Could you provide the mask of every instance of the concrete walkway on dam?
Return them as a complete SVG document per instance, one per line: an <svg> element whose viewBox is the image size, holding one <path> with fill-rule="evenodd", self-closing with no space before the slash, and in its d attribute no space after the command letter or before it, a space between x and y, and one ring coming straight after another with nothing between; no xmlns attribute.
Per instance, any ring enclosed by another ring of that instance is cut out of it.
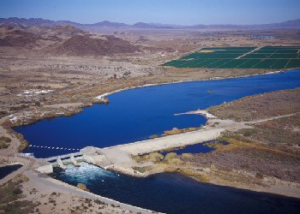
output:
<svg viewBox="0 0 300 214"><path fill-rule="evenodd" d="M231 120L222 120L215 117L203 111L195 111L186 114L207 114L204 116L208 117L207 125L203 128L196 131L179 134L172 135L153 139L145 140L127 144L115 146L103 149L101 151L112 150L120 150L134 156L137 155L141 155L157 151L165 150L178 147L183 147L216 139L221 136L222 131L236 131L245 128L253 128L249 125L253 124L265 122L270 120L283 118L292 116L296 114L289 114L276 117L272 117L260 120L251 121L245 122L238 122Z"/></svg>
<svg viewBox="0 0 300 214"><path fill-rule="evenodd" d="M183 147L216 139L221 136L222 131L235 131L244 128L248 128L250 127L243 122L236 122L232 120L223 120L219 119L214 116L203 110L198 110L196 111L188 112L182 114L199 114L205 116L208 120L206 126L205 126L199 130L195 131L178 134L171 135L152 139L145 140L127 144L114 146L102 149L101 150L104 154L111 150L119 150L133 156L137 155L141 155L153 152L174 148Z"/></svg>
<svg viewBox="0 0 300 214"><path fill-rule="evenodd" d="M147 165L141 165L134 160L133 156L141 155L159 151L167 150L205 142L216 139L221 136L223 131L237 131L246 128L252 128L251 125L275 119L291 116L291 114L277 117L266 118L262 120L238 122L231 120L225 120L219 119L212 115L204 111L198 110L199 111L188 112L184 114L200 114L206 116L208 119L206 126L196 131L178 134L135 142L127 144L114 146L105 148L87 147L81 150L81 152L85 161L99 166L105 169L109 169L130 175L144 177L148 175L138 171L133 168L138 167L144 167ZM152 164L148 162L149 166Z"/></svg>
<svg viewBox="0 0 300 214"><path fill-rule="evenodd" d="M212 115L204 111L198 110L199 111L188 112L183 114L200 114L206 116L208 119L206 126L196 131L177 134L140 141L132 143L103 148L91 147L86 147L81 150L82 158L85 161L101 167L101 168L108 169L130 175L141 177L147 176L147 173L142 173L135 169L138 167L145 167L150 166L154 163L148 162L143 164L136 162L133 156L142 155L165 150L169 150L174 148L178 148L205 142L216 139L221 136L223 131L237 131L246 128L252 128L251 124L259 123L274 119L277 119L291 116L292 114L252 121L237 122L232 120L225 120L219 119Z"/></svg>
<svg viewBox="0 0 300 214"><path fill-rule="evenodd" d="M177 147L181 147L185 146L199 143L211 140L218 138L225 129L224 128L206 129L201 130L179 134L162 137L154 139L151 139L123 145L111 147L107 149L117 149L125 152L131 155L140 155L157 151L164 150Z"/></svg>
<svg viewBox="0 0 300 214"><path fill-rule="evenodd" d="M110 169L131 175L139 176L143 176L133 169L133 167L140 166L132 157L133 156L141 155L159 151L167 150L205 142L216 139L221 136L222 132L227 131L234 131L243 128L250 127L243 123L230 120L221 120L210 114L205 111L200 110L198 111L188 112L183 114L200 114L206 116L208 119L206 126L196 131L177 134L151 139L120 145L104 148L90 147L86 147L80 151L83 155L83 159L87 162L97 165L105 169Z"/></svg>
<svg viewBox="0 0 300 214"><path fill-rule="evenodd" d="M81 150L80 153L83 154L83 158L87 161L98 165L104 168L107 168L111 166L122 165L122 166L126 165L130 166L134 165L134 161L132 160L131 156L143 155L149 153L183 147L190 145L201 143L216 139L221 136L223 131L237 131L241 129L248 128L252 128L251 125L275 119L278 119L295 115L293 114L283 115L281 116L268 118L260 120L251 121L243 122L238 122L231 120L224 120L216 118L215 116L208 113L200 110L201 111L196 111L184 113L185 114L198 114L205 115L208 119L206 126L196 131L189 132L161 137L120 145L104 148L90 147L86 147Z"/></svg>

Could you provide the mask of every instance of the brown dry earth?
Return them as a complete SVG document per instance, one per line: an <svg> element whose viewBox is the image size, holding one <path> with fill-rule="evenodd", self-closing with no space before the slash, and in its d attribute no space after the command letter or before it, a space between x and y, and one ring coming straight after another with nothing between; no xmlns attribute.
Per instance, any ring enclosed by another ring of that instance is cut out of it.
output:
<svg viewBox="0 0 300 214"><path fill-rule="evenodd" d="M252 46L275 45L299 45L299 37L295 31L275 31L271 33L279 37L273 40L254 40L250 39L247 32L201 32L161 31L107 32L107 35L86 32L69 26L46 27L10 25L2 25L0 29L0 114L1 122L0 137L4 136L12 139L9 148L0 151L0 165L20 160L24 165L20 170L9 177L11 181L1 180L1 195L8 193L9 198L1 197L0 210L6 213L13 212L5 209L29 210L34 213L120 213L141 212L127 207L117 207L111 202L100 202L86 193L80 193L75 189L70 192L71 187L52 186L47 183L44 178L31 173L31 169L37 164L36 160L25 159L16 155L20 146L26 145L10 128L16 125L31 123L41 119L77 113L85 106L90 105L95 102L94 98L98 95L120 89L141 86L147 84L156 84L217 78L234 77L265 73L270 71L260 70L177 69L159 66L167 61L191 52L202 46ZM216 161L213 157L207 157L208 163L200 161L195 157L186 163L186 170L202 168L206 170L206 165L215 165L216 169L209 168L215 177L230 177L223 168L229 167L229 162ZM274 160L272 167L281 172L276 174L282 180L297 181L297 168L292 169L293 164L298 163L298 156L294 160L285 157ZM251 157L258 152L248 148L241 151L240 156L231 159L238 161L242 154L248 157L245 161L253 164ZM31 96L24 96L24 90L54 90L50 93ZM279 166L279 162L290 165L288 177L283 176ZM229 159L224 157L233 156L237 153L228 152L220 155L223 161ZM268 156L262 155L262 162L273 158L273 154ZM251 166L251 173L260 173L260 169ZM286 130L298 131L297 125L293 125ZM214 179L215 183L226 183L226 178L219 182ZM241 169L242 165L236 164L235 170ZM9 121L14 117L18 118L14 123ZM288 122L280 122L279 128ZM271 173L262 176L276 176ZM8 188L13 191L7 191L7 185L13 185ZM188 168L190 163L194 164L192 168ZM256 141L264 141L260 138ZM19 172L23 175L18 176Z"/></svg>
<svg viewBox="0 0 300 214"><path fill-rule="evenodd" d="M237 121L251 121L266 118L275 117L276 119L248 124L252 126L252 128L243 129L236 132L227 132L222 135L227 137L224 139L230 143L227 147L218 143L211 145L217 149L211 153L189 156L179 158L186 165L209 169L209 173L202 173L201 179L214 183L224 185L235 186L243 188L247 187L254 190L272 192L278 194L283 194L295 197L299 197L300 177L300 125L299 121L300 113L300 89L292 89L243 98L239 100L213 107L208 109L209 112L223 119L233 119ZM182 172L188 174L198 174L194 172ZM287 116L280 118L282 114Z"/></svg>

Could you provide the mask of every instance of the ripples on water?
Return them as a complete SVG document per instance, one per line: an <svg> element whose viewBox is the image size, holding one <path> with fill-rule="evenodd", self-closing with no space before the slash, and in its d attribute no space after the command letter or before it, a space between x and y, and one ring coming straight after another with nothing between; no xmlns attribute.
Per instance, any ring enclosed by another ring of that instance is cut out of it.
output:
<svg viewBox="0 0 300 214"><path fill-rule="evenodd" d="M300 210L300 200L268 194L260 193L201 183L180 175L172 173L164 173L155 175L145 178L135 178L107 171L83 162L81 167L68 166L67 170L65 171L55 169L55 172L51 175L55 178L76 186L79 182L85 184L90 191L100 195L137 206L162 212L178 214L195 214L199 213L212 214L241 214L298 214Z"/></svg>
<svg viewBox="0 0 300 214"><path fill-rule="evenodd" d="M96 166L90 164L82 163L81 162L81 167L76 167L72 165L68 165L66 170L60 172L63 173L66 177L70 178L70 181L78 183L88 183L89 180L94 180L98 179L102 181L104 181L105 178L109 178L111 179L117 177L116 174L106 170L102 170L102 169Z"/></svg>

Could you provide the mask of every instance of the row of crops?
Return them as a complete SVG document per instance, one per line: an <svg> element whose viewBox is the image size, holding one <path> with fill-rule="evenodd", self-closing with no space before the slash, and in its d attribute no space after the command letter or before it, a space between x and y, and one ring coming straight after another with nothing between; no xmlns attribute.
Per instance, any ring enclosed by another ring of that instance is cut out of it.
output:
<svg viewBox="0 0 300 214"><path fill-rule="evenodd" d="M206 48L202 49L198 52L185 56L180 59L169 62L163 65L167 66L171 66L181 68L246 68L269 69L276 69L295 68L300 67L300 46L278 47L272 47L271 46L258 49L254 47L239 47L217 48Z"/></svg>
<svg viewBox="0 0 300 214"><path fill-rule="evenodd" d="M274 69L293 68L300 67L300 59L198 59L200 60L184 62L180 61L173 61L166 64L164 65L171 66L181 68L247 68L270 69Z"/></svg>

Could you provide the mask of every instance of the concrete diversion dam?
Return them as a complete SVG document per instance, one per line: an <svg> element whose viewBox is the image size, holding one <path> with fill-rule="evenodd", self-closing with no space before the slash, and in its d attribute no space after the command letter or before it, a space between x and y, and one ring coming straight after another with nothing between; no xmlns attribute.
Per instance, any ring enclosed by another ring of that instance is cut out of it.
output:
<svg viewBox="0 0 300 214"><path fill-rule="evenodd" d="M175 127L180 128L199 126L206 123L206 118L196 115L187 115L175 116L175 114L200 109L252 95L278 90L300 87L300 71L296 70L282 73L255 76L242 78L172 84L127 90L109 96L110 105L96 105L86 108L80 113L71 117L64 117L41 121L31 125L15 128L18 132L22 133L31 145L80 149L90 145L101 148L129 143L146 139L153 134L160 134ZM68 166L65 171L56 170L52 176L65 182L75 185L79 182L84 183L95 193L127 203L161 212L174 213L223 213L265 213L269 212L278 213L289 210L290 214L299 211L299 200L271 195L199 183L176 174L160 174L141 179L106 171L92 165L85 164L81 167ZM69 153L68 150L29 147L26 152L32 153L37 157L45 158Z"/></svg>

